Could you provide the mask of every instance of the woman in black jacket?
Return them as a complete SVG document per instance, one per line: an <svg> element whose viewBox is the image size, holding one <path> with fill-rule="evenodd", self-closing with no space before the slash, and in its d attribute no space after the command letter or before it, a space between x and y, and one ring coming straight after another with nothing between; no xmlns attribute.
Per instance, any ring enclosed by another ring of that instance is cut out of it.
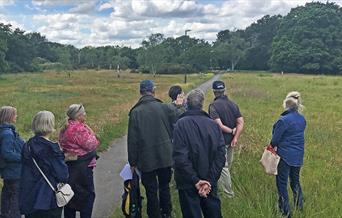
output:
<svg viewBox="0 0 342 218"><path fill-rule="evenodd" d="M38 165L55 188L59 182L66 183L68 180L69 175L67 166L64 161L64 155L58 143L54 142L49 139L50 134L54 131L54 115L48 111L41 111L36 114L32 123L32 129L35 134L24 146L22 156L23 154L23 166L21 179L20 200L20 209L26 218L39 218L43 217L50 218L60 218L63 208L59 208L56 202L55 193L48 184L34 163L33 158L35 159Z"/></svg>

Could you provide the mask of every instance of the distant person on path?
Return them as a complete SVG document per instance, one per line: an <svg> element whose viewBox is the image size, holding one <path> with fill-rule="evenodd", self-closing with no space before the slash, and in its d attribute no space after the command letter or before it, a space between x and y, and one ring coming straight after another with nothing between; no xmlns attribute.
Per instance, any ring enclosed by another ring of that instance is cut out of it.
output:
<svg viewBox="0 0 342 218"><path fill-rule="evenodd" d="M0 110L0 173L3 180L3 185L1 193L1 218L20 218L21 216L19 206L19 191L21 172L22 163L21 159L21 155L22 149L24 142L16 131L15 125L17 118L17 112L16 108L9 106L3 106Z"/></svg>
<svg viewBox="0 0 342 218"><path fill-rule="evenodd" d="M289 177L290 179L290 186L292 190L295 208L302 210L303 208L303 195L299 179L300 175L300 171L303 164L304 148L304 133L306 126L306 121L304 117L301 113L303 106L301 103L301 97L299 92L294 91L289 93L288 93L283 103L284 111L278 120L273 126L271 145L277 148L277 153L281 158L278 167L278 174L276 177L276 182L279 198L278 202L280 212L285 216L290 217L290 208L287 187Z"/></svg>
<svg viewBox="0 0 342 218"><path fill-rule="evenodd" d="M244 124L244 120L240 112L238 105L229 99L227 95L225 95L225 85L223 81L214 81L212 85L213 92L215 97L214 101L209 105L209 113L212 119L219 125L224 137L225 142L226 146L226 163L221 175L219 182L222 187L224 192L230 197L234 197L234 193L232 187L232 183L230 171L232 166L234 149L236 147L238 139L243 129Z"/></svg>
<svg viewBox="0 0 342 218"><path fill-rule="evenodd" d="M96 165L96 161L97 157L96 150L100 143L92 129L85 123L86 119L86 112L84 106L81 104L72 104L66 112L67 116L66 124L59 134L59 142L65 154L70 176L69 182L75 193L73 199L65 206L64 213L64 218L75 218L76 211L80 211L81 218L91 218L95 196L95 192L93 170Z"/></svg>
<svg viewBox="0 0 342 218"><path fill-rule="evenodd" d="M213 121L207 113L203 111L204 93L199 89L191 91L188 95L187 100L188 111L185 112L176 123L174 131L174 143L173 155L175 175L175 179L179 195L179 200L182 212L183 218L202 218L202 212L205 218L221 218L221 203L217 193L217 182L220 176L223 167L225 163L225 144L223 136L219 126Z"/></svg>
<svg viewBox="0 0 342 218"><path fill-rule="evenodd" d="M58 143L54 142L49 139L51 133L55 131L55 116L49 111L40 111L34 116L32 123L32 129L35 135L24 145L22 154L23 158L23 162L20 187L20 211L27 218L60 218L62 213L63 208L58 208L56 201L55 193L48 184L34 163L32 158L34 158L38 165L55 188L56 188L58 183L66 183L69 176L67 166L64 161L64 155Z"/></svg>
<svg viewBox="0 0 342 218"><path fill-rule="evenodd" d="M147 204L147 213L150 218L171 217L171 212L172 208L169 184L171 179L172 171L171 172L172 160L172 145L171 141L172 121L176 116L175 111L170 109L167 104L163 104L159 99L155 98L155 87L153 81L149 80L145 80L140 82L140 91L141 97L129 112L128 137L128 161L133 170L137 167L141 172L141 181L146 190Z"/></svg>

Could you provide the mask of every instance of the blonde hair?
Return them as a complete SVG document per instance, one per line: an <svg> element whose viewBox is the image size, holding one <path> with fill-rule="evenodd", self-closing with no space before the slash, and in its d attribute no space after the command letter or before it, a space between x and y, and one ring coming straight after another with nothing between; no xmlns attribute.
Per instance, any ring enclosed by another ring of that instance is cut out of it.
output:
<svg viewBox="0 0 342 218"><path fill-rule="evenodd" d="M16 108L9 106L3 106L2 108L1 106L0 113L0 124L8 123L12 123L13 119L17 112Z"/></svg>
<svg viewBox="0 0 342 218"><path fill-rule="evenodd" d="M54 127L55 125L55 117L53 113L49 111L39 111L34 117L32 123L32 129L35 134L45 136L55 131Z"/></svg>
<svg viewBox="0 0 342 218"><path fill-rule="evenodd" d="M288 110L293 109L297 111L302 112L304 108L304 106L302 104L301 96L299 92L297 91L292 91L290 92L289 92L283 102L283 106L285 110Z"/></svg>

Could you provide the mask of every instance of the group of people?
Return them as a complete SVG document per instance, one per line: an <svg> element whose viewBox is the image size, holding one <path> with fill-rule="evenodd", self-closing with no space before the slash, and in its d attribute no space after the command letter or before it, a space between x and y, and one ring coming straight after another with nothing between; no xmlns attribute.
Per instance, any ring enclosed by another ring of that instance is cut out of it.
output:
<svg viewBox="0 0 342 218"><path fill-rule="evenodd" d="M179 200L183 216L187 218L200 218L202 213L206 217L221 217L220 200L217 193L217 184L219 177L224 191L228 196L234 197L229 170L232 164L233 150L243 129L244 121L238 106L225 95L225 84L221 81L215 81L212 86L215 98L209 107L209 114L203 110L204 98L204 92L198 89L190 91L185 100L183 90L178 86L172 86L168 92L173 102L165 104L155 97L155 87L153 81L145 80L140 83L140 91L141 97L135 106L130 110L128 132L128 161L134 171L137 167L141 173L141 181L146 190L147 204L147 213L150 218L167 218L172 216L172 208L169 184L172 176L172 168L174 172L174 176L179 194Z"/></svg>
<svg viewBox="0 0 342 218"><path fill-rule="evenodd" d="M169 92L172 102L167 105L155 97L155 87L153 81L145 80L140 83L140 99L129 112L129 120L127 144L128 148L128 160L132 170L140 169L141 175L141 181L146 191L147 205L147 213L149 218L167 218L172 217L172 208L170 190L170 183L173 171L178 193L181 211L184 218L222 218L221 205L218 193L218 184L222 187L223 192L230 198L234 197L230 169L232 165L234 149L242 132L244 125L244 120L237 105L225 93L226 89L224 81L214 81L212 87L215 98L209 106L207 114L203 109L205 95L200 89L191 90L184 99L184 94L179 86L172 86ZM290 92L283 101L284 111L273 127L271 145L276 147L281 160L278 166L278 173L276 180L279 198L278 204L280 212L287 217L291 216L287 189L288 177L294 196L294 204L296 208L303 209L303 195L299 180L301 167L303 163L305 119L301 112L302 108L300 92Z"/></svg>
<svg viewBox="0 0 342 218"><path fill-rule="evenodd" d="M170 183L173 172L177 187L181 209L184 218L221 218L221 205L218 193L218 185L221 184L223 191L229 197L234 197L230 172L233 158L233 151L243 130L244 120L237 105L225 94L226 88L223 81L214 81L212 87L215 98L209 106L207 114L203 109L205 95L200 89L191 90L185 98L181 86L172 86L168 93L173 102L166 104L155 97L155 86L152 80L145 80L140 83L140 99L129 112L129 118L127 144L129 163L133 171L137 169L141 172L141 180L146 192L148 218L172 218L172 208L170 190ZM76 194L64 208L64 218L75 218L76 211L80 211L81 218L91 218L95 196L93 172L97 158L96 149L101 143L91 128L85 123L86 113L83 104L71 104L66 113L66 121L59 134L58 143L49 139L55 130L55 117L51 111L40 111L34 117L31 125L34 136L25 142L16 131L17 109L10 106L3 106L0 110L0 172L3 179L3 186L1 194L1 218L19 218L23 214L29 218L61 217L63 208L57 206L54 192L44 178L45 175L55 188L58 183L69 183ZM302 108L300 92L290 92L283 101L284 111L273 127L271 145L276 148L281 159L279 163L276 184L278 191L280 212L290 218L291 213L287 189L288 177L294 196L294 206L303 209L303 195L299 180L301 167L303 164L305 119L301 112Z"/></svg>
<svg viewBox="0 0 342 218"><path fill-rule="evenodd" d="M92 215L92 210L95 197L93 173L93 169L96 165L97 154L95 149L99 146L100 142L91 128L85 123L86 117L85 107L81 104L73 104L68 107L66 121L59 134L58 143L50 139L51 135L55 130L55 117L53 113L49 111L40 111L34 116L31 126L34 136L26 142L21 138L16 130L15 126L17 118L17 109L10 106L3 106L0 110L0 157L1 161L0 172L3 179L3 186L1 194L1 218L20 218L22 214L29 218L61 218L63 208L57 206L55 192L49 185L44 177L46 177L56 190L58 183L69 183L75 193L74 197L64 208L64 218L75 218L76 211L80 211L81 218L90 218Z"/></svg>

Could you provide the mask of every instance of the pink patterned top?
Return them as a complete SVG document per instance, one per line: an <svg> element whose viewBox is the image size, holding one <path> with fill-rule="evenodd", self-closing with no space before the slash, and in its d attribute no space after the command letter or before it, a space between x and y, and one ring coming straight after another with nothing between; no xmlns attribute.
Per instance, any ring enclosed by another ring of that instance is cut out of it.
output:
<svg viewBox="0 0 342 218"><path fill-rule="evenodd" d="M99 146L100 142L96 137L92 130L85 124L75 120L68 120L68 126L65 131L60 133L59 138L60 145L63 149L64 153L68 153L73 155L82 156L86 154L95 150ZM93 159L88 166L92 167L96 166L96 158Z"/></svg>

